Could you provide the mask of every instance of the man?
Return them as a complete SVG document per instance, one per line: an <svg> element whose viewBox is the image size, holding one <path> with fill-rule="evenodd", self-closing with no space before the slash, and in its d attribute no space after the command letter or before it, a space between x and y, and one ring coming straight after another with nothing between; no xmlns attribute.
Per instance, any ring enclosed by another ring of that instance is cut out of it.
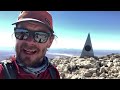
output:
<svg viewBox="0 0 120 90"><path fill-rule="evenodd" d="M12 65L5 65L5 63L0 64L0 78L3 79L7 77L11 78L10 75L13 76L13 75L16 76L12 78L21 79L60 79L59 73L57 69L49 62L47 57L45 55L48 48L50 48L51 45L54 39L54 33L53 29L52 16L46 11L22 11L19 16L17 22L13 23L14 26L15 24L14 32L16 39L16 58L12 57L10 61L7 61L8 63L12 63ZM6 70L6 67L11 67L8 70L8 68ZM12 69L10 69L11 68L12 66ZM12 74L11 72L12 70Z"/></svg>

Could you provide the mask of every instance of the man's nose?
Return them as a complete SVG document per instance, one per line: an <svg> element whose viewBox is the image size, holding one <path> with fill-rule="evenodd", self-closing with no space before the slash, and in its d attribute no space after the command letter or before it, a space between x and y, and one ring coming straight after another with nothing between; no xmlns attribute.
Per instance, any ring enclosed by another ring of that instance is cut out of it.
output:
<svg viewBox="0 0 120 90"><path fill-rule="evenodd" d="M34 39L33 35L30 35L27 39L27 41L31 42L35 42Z"/></svg>

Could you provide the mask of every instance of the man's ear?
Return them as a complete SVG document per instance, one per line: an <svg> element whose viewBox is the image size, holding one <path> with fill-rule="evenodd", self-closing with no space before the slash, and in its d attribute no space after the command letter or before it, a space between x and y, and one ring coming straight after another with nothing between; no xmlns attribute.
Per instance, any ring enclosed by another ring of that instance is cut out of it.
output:
<svg viewBox="0 0 120 90"><path fill-rule="evenodd" d="M49 44L48 42L47 48L51 48L49 47L51 46L54 39L54 36L51 36L49 39Z"/></svg>

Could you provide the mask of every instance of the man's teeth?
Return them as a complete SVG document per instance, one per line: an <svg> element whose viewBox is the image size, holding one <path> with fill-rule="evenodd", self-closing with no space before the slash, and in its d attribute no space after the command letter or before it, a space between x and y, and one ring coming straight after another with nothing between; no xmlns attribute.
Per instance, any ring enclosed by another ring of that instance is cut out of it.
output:
<svg viewBox="0 0 120 90"><path fill-rule="evenodd" d="M25 50L28 52L35 52L35 50Z"/></svg>
<svg viewBox="0 0 120 90"><path fill-rule="evenodd" d="M30 52L36 52L36 50L30 50L24 49L25 51Z"/></svg>

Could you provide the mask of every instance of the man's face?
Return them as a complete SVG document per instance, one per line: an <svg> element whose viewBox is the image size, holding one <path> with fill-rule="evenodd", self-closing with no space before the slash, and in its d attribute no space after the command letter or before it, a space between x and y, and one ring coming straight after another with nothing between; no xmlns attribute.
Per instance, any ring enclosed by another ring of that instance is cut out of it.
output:
<svg viewBox="0 0 120 90"><path fill-rule="evenodd" d="M21 62L27 66L30 66L31 67L37 64L38 63L42 62L42 60L46 53L47 49L48 48L50 47L53 41L54 37L55 36L52 36L48 38L47 42L43 43L39 43L34 40L33 37L30 37L26 40L20 40L16 39L16 53L17 57ZM39 31L50 32L48 28L44 25L36 22L22 22L18 24L17 27L18 28L23 28L27 29L31 31Z"/></svg>

